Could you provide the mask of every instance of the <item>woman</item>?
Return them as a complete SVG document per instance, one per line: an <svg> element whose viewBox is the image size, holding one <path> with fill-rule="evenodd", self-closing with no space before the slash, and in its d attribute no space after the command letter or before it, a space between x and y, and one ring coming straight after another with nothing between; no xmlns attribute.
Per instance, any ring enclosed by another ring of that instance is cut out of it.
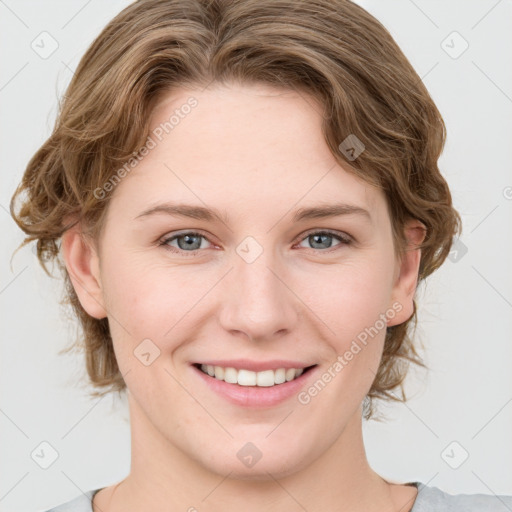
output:
<svg viewBox="0 0 512 512"><path fill-rule="evenodd" d="M132 441L131 474L115 486L92 490L53 511L228 510L334 510L341 511L504 510L512 508L512 496L452 496L420 482L392 483L379 476L367 463L362 436L362 419L372 417L374 399L393 399L406 374L407 362L422 364L407 333L415 318L414 296L417 285L443 263L461 223L437 164L445 139L444 122L421 81L386 29L363 9L348 1L142 1L132 4L109 23L84 56L67 91L54 132L30 162L12 204L13 215L30 242L35 239L42 264L61 255L70 299L83 328L89 377L100 392L128 392Z"/></svg>

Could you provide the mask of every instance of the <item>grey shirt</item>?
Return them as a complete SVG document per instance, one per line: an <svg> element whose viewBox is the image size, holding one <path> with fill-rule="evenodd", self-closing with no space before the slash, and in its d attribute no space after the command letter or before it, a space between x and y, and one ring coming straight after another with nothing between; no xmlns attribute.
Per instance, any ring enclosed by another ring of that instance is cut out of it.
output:
<svg viewBox="0 0 512 512"><path fill-rule="evenodd" d="M512 512L512 496L476 494L465 494L451 495L444 492L436 487L431 487L419 482L413 482L406 484L416 486L418 490L418 494L411 512ZM92 512L92 499L95 493L102 489L95 489L87 492L70 501L44 512Z"/></svg>

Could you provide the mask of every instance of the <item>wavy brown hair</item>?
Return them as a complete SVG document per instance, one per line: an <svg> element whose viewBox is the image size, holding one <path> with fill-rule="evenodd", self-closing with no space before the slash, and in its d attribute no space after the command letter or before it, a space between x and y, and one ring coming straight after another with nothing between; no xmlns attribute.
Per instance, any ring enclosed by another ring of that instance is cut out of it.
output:
<svg viewBox="0 0 512 512"><path fill-rule="evenodd" d="M418 277L420 281L437 269L448 255L453 237L460 232L460 217L452 205L450 191L437 163L445 143L446 129L442 118L421 79L384 26L360 6L348 0L140 0L127 7L106 26L82 58L62 100L52 134L30 160L11 202L11 215L26 234L25 243L37 241L37 256L47 272L47 262L54 261L64 274L67 299L80 321L82 336L77 345L84 349L88 374L94 387L93 396L126 389L115 358L107 319L94 319L83 310L59 254L61 235L77 221L94 236L100 232L110 196L98 199L94 193L147 142L151 111L160 96L179 86L207 87L211 83L263 83L313 96L323 107L323 135L333 155L343 167L384 192L391 217L396 251L400 255L405 248L404 223L411 218L420 220L426 228ZM372 399L406 401L403 384L410 362L425 367L411 339L416 320L416 303L410 320L387 329L381 363L365 402L364 418L373 416ZM364 143L365 149L355 160L340 150L340 145L351 133Z"/></svg>

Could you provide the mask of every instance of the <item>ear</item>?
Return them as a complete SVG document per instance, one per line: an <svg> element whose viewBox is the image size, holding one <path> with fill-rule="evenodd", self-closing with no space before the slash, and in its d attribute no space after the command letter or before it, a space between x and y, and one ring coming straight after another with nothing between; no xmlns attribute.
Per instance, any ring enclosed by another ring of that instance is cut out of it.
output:
<svg viewBox="0 0 512 512"><path fill-rule="evenodd" d="M397 264L397 271L395 271L395 280L392 291L392 300L391 304L401 304L401 309L393 307L397 313L393 318L388 320L388 327L401 324L409 319L414 314L414 307L413 300L417 285L420 261L421 257L421 250L418 246L422 243L426 235L426 228L424 224L417 220L410 220L406 223L405 230L405 237L407 241L407 245L401 259Z"/></svg>
<svg viewBox="0 0 512 512"><path fill-rule="evenodd" d="M106 318L107 314L104 304L99 269L99 258L97 250L94 244L90 240L85 237L78 222L76 225L66 231L62 236L61 250L65 265L78 298L85 311L91 316L98 319Z"/></svg>

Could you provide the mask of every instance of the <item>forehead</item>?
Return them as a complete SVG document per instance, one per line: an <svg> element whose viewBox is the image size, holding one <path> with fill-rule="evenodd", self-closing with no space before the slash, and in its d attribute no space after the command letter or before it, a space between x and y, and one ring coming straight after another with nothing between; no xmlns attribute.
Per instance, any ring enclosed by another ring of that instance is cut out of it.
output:
<svg viewBox="0 0 512 512"><path fill-rule="evenodd" d="M116 192L130 197L130 203L142 207L166 199L185 203L208 204L227 211L232 207L241 215L250 215L256 205L272 210L272 215L319 203L343 202L371 210L380 209L385 205L381 192L343 168L327 146L322 131L322 105L312 96L294 90L278 89L268 85L256 84L252 85L214 85L202 90L197 88L181 88L166 92L155 105L150 121L151 148L123 181Z"/></svg>

